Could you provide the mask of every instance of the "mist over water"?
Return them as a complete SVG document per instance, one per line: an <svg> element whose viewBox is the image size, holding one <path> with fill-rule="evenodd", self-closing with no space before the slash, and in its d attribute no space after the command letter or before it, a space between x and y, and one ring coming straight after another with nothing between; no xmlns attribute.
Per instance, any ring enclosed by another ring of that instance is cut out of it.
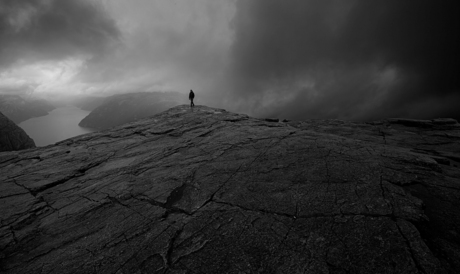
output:
<svg viewBox="0 0 460 274"><path fill-rule="evenodd" d="M76 107L70 106L66 106L55 109L45 116L33 118L25 121L19 124L20 127L25 130L28 135L35 141L36 146L46 146L79 135L96 131L96 129L84 128L78 126L78 123L89 114L89 111L82 110Z"/></svg>

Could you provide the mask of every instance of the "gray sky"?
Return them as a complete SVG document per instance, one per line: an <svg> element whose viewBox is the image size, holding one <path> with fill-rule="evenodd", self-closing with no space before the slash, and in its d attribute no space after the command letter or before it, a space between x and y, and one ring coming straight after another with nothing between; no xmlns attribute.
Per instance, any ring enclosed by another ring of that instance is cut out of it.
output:
<svg viewBox="0 0 460 274"><path fill-rule="evenodd" d="M320 118L332 118L362 120L399 116L421 118L448 116L460 118L459 61L459 8L455 1L411 0L286 0L90 0L0 0L0 92L47 97L81 94L102 95L140 91L177 91L186 93L193 88L197 95L197 102L263 117L273 117L297 119Z"/></svg>

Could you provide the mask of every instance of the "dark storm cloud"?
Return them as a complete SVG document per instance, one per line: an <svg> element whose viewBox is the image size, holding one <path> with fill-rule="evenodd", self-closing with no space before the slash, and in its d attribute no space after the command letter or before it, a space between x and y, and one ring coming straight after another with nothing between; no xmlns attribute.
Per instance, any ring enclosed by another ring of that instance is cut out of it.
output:
<svg viewBox="0 0 460 274"><path fill-rule="evenodd" d="M0 0L0 67L4 68L19 60L25 61L44 60L55 60L77 55L88 55L89 57L103 54L108 48L120 35L114 21L107 16L102 8L93 1L79 0Z"/></svg>
<svg viewBox="0 0 460 274"><path fill-rule="evenodd" d="M106 2L108 9L112 11L112 15L119 23L120 29L123 34L123 42L109 58L95 58L85 63L85 68L77 77L89 85L91 92L99 92L103 94L123 93L133 91L180 91L188 93L190 89L202 90L210 86L214 79L218 78L224 66L231 41L231 31L228 24L234 13L234 3L226 0L196 0L192 1L172 0L162 1L140 0L131 1L119 0L111 0Z"/></svg>
<svg viewBox="0 0 460 274"><path fill-rule="evenodd" d="M431 115L460 117L459 72L459 21L460 15L457 1L440 1L423 0L417 1L383 0L374 1L362 0L351 1L333 0L286 1L268 0L237 1L237 12L233 22L235 39L232 50L230 99L245 98L247 107L260 115L282 115L297 119L320 118L375 119L387 116L407 116L426 118Z"/></svg>

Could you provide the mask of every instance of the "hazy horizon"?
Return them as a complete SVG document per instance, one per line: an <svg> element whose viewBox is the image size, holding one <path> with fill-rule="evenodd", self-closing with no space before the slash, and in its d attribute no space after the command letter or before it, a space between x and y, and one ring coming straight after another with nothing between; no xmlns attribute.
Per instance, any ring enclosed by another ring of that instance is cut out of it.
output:
<svg viewBox="0 0 460 274"><path fill-rule="evenodd" d="M275 117L292 119L331 118L354 120L375 120L389 117L428 118L447 117L460 118L459 47L460 12L456 1L446 0L441 3L430 0L411 1L407 0L352 0L348 1L334 0L281 1L273 0L164 0L160 1L140 0L127 1L119 0L0 0L0 94L15 94L47 99L68 98L76 96L109 96L115 94L145 91L176 91L186 95L190 89L195 90L197 103L244 113L258 117Z"/></svg>

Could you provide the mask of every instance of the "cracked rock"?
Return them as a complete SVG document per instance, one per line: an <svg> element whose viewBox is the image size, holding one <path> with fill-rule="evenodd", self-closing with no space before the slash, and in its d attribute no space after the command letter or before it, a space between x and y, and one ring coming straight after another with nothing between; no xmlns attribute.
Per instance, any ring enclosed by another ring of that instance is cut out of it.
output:
<svg viewBox="0 0 460 274"><path fill-rule="evenodd" d="M106 130L75 137L50 146L24 151L0 152L0 272L5 273L454 273L460 267L460 170L458 166L460 157L460 129L453 119L422 120L393 119L364 124L335 120L286 121L275 123L204 106L189 107L182 105L150 117Z"/></svg>

